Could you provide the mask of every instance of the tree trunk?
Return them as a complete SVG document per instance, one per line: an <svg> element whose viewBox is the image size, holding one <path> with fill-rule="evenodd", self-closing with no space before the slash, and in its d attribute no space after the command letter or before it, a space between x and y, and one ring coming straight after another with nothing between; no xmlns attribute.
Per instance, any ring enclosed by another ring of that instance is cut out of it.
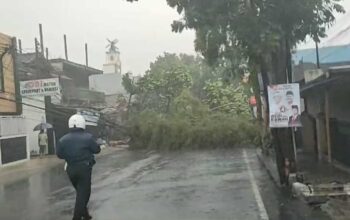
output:
<svg viewBox="0 0 350 220"><path fill-rule="evenodd" d="M168 114L170 109L171 98L168 97L167 100L166 110L166 114Z"/></svg>
<svg viewBox="0 0 350 220"><path fill-rule="evenodd" d="M131 105L130 107L131 103L131 102L133 94L130 94L129 97L128 102L127 115L127 119L129 119L130 109Z"/></svg>
<svg viewBox="0 0 350 220"><path fill-rule="evenodd" d="M295 169L295 157L292 140L291 129L287 128L279 128L277 129L272 129L271 133L274 139L274 143L276 158L277 168L280 178L281 184L288 184L288 172L293 172ZM288 40L285 39L280 42L280 50L276 53L272 54L271 66L272 66L271 78L273 79L272 84L283 84L288 82L292 75L291 60L291 53Z"/></svg>
<svg viewBox="0 0 350 220"><path fill-rule="evenodd" d="M268 91L267 87L270 83L267 66L265 59L262 57L260 57L260 67L262 80L263 86L263 96L265 103L262 103L265 105L264 112L264 122L265 124L264 129L266 129L266 131L269 127L269 106L268 95Z"/></svg>
<svg viewBox="0 0 350 220"><path fill-rule="evenodd" d="M260 123L262 120L262 104L261 100L260 87L259 83L258 76L257 74L254 74L252 78L253 78L253 89L254 95L256 99L257 115L257 119Z"/></svg>

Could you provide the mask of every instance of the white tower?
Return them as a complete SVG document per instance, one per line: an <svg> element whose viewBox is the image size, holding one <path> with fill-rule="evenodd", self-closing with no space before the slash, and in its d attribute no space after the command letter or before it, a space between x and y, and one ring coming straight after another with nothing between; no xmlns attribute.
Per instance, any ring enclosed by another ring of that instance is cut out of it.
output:
<svg viewBox="0 0 350 220"><path fill-rule="evenodd" d="M90 90L102 92L105 94L106 102L108 106L115 106L117 97L120 95L126 95L126 92L122 84L122 78L121 67L120 54L119 50L116 45L119 41L116 39L112 41L107 39L109 43L107 46L106 58L106 62L103 66L103 74L91 75L89 78L89 84Z"/></svg>
<svg viewBox="0 0 350 220"><path fill-rule="evenodd" d="M103 70L104 74L120 74L121 76L121 67L120 52L117 46L116 45L118 42L118 40L116 39L112 41L108 39L107 39L109 43L107 46L108 50L106 53L106 62L103 66Z"/></svg>

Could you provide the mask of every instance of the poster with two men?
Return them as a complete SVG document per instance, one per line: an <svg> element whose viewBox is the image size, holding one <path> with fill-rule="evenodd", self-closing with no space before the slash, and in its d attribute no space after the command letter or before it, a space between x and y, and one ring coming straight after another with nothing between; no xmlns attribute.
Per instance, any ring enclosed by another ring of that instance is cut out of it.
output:
<svg viewBox="0 0 350 220"><path fill-rule="evenodd" d="M268 86L268 93L270 112L270 127L275 128L300 127L302 126L300 117L301 113L300 91L299 84L281 84L279 85L272 85Z"/></svg>

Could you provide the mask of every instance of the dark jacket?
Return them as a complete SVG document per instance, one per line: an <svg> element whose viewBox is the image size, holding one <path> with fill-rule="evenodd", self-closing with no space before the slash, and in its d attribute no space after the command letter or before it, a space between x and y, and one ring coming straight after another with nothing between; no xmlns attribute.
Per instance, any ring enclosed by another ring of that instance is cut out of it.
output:
<svg viewBox="0 0 350 220"><path fill-rule="evenodd" d="M73 130L69 133L64 136L59 140L56 152L57 156L61 159L64 159L70 165L85 162L93 165L95 162L94 158L94 154L98 154L101 150L99 145L90 133L85 132L84 130L79 129L77 130Z"/></svg>
<svg viewBox="0 0 350 220"><path fill-rule="evenodd" d="M290 115L288 125L293 127L300 126L301 126L301 119L299 114L294 120L292 115L291 117Z"/></svg>

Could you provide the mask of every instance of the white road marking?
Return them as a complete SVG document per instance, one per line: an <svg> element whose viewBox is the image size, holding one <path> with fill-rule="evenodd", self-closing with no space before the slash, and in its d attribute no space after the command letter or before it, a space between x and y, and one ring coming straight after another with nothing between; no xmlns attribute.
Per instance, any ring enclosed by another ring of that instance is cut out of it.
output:
<svg viewBox="0 0 350 220"><path fill-rule="evenodd" d="M262 197L259 191L257 183L252 171L249 161L247 153L245 149L243 151L243 155L245 162L246 163L249 176L251 185L254 193L255 199L257 203L260 215L260 219L263 220L269 220L269 219L265 206L263 202Z"/></svg>

